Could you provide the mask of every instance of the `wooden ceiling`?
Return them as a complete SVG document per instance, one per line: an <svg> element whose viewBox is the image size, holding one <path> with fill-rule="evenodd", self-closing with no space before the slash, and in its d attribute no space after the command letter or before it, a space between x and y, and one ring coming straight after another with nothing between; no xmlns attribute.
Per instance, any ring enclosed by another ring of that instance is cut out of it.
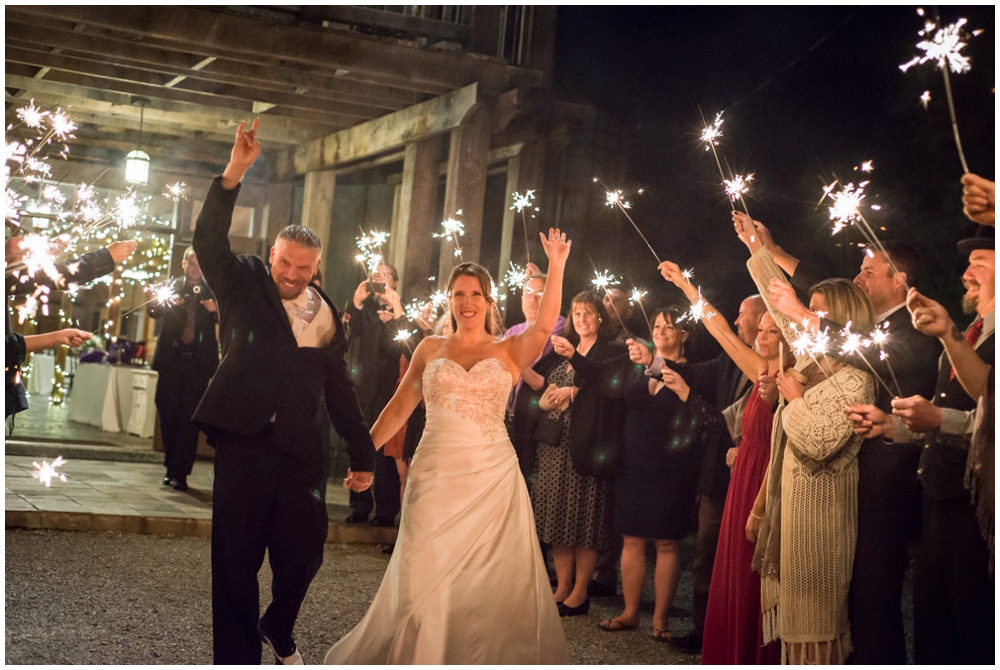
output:
<svg viewBox="0 0 1000 670"><path fill-rule="evenodd" d="M16 109L32 99L43 108L66 108L80 125L70 146L73 159L104 164L123 163L124 153L134 148L139 136L140 108L135 102L145 98L141 146L155 159L179 169L215 169L225 160L237 122L261 116L261 140L268 148L290 148L453 91L473 82L494 95L513 88L541 86L542 72L508 65L500 59L462 52L460 40L468 39L468 26L390 15L391 22L413 31L423 27L431 42L449 41L450 49L421 46L414 41L362 34L346 23L329 24L328 17L304 7L300 11L268 12L223 7L6 5L5 12L5 122L16 123ZM363 8L326 6L326 12L339 12L352 21L388 13Z"/></svg>

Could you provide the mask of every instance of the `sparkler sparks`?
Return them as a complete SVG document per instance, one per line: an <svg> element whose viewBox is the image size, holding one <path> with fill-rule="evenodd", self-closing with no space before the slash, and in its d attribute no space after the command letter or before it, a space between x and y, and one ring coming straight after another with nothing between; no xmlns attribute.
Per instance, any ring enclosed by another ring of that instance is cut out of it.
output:
<svg viewBox="0 0 1000 670"><path fill-rule="evenodd" d="M615 190L613 191L607 191L606 196L606 204L611 207L618 206L623 209L627 209L631 208L631 203L623 199L623 195L621 190Z"/></svg>
<svg viewBox="0 0 1000 670"><path fill-rule="evenodd" d="M112 216L118 223L120 229L125 230L133 227L137 225L141 217L141 210L137 201L137 194L130 191L117 198L112 211Z"/></svg>
<svg viewBox="0 0 1000 670"><path fill-rule="evenodd" d="M594 287L600 290L607 291L609 287L620 285L620 280L615 277L615 275L607 271L601 272L595 270L595 278L591 282Z"/></svg>
<svg viewBox="0 0 1000 670"><path fill-rule="evenodd" d="M178 296L175 287L175 282L171 277L163 281L146 287L145 290L153 295L152 301L162 306L168 305L174 302Z"/></svg>
<svg viewBox="0 0 1000 670"><path fill-rule="evenodd" d="M745 177L735 174L731 180L724 180L725 190L727 196L734 202L742 198L749 190L749 183L755 178L752 173Z"/></svg>
<svg viewBox="0 0 1000 670"><path fill-rule="evenodd" d="M513 204L509 209L522 213L525 208L531 208L535 197L534 190L527 190L523 195L518 192L513 192Z"/></svg>
<svg viewBox="0 0 1000 670"><path fill-rule="evenodd" d="M360 253L355 256L355 260L365 266L369 278L374 274L382 263L383 259L382 248L390 234L386 232L376 231L373 230L363 235L355 241Z"/></svg>
<svg viewBox="0 0 1000 670"><path fill-rule="evenodd" d="M718 138L722 136L721 128L722 122L722 114L721 112L716 115L714 123L704 128L699 139L706 144L706 151L711 150L713 147L718 145Z"/></svg>
<svg viewBox="0 0 1000 670"><path fill-rule="evenodd" d="M898 67L905 73L910 67L932 61L936 62L937 66L943 70L947 67L957 74L968 72L971 68L970 59L960 51L968 44L962 39L966 36L963 27L967 22L966 18L960 18L956 23L937 29L937 23L930 21L926 23L924 29L918 32L921 37L925 37L931 32L937 30L930 39L925 39L917 43L917 48L924 51L923 55L916 57Z"/></svg>
<svg viewBox="0 0 1000 670"><path fill-rule="evenodd" d="M506 273L502 281L503 284L507 286L510 291L515 292L522 288L528 277L527 271L520 266L510 262L510 268Z"/></svg>
<svg viewBox="0 0 1000 670"><path fill-rule="evenodd" d="M648 292L641 290L638 288L633 288L630 293L629 302L632 304L637 304L641 305L644 298Z"/></svg>
<svg viewBox="0 0 1000 670"><path fill-rule="evenodd" d="M454 256L461 257L463 252L458 240L459 237L464 236L464 224L459 220L455 218L449 218L441 222L443 232L432 234L436 238L450 238L454 245ZM455 215L461 215L461 209Z"/></svg>
<svg viewBox="0 0 1000 670"><path fill-rule="evenodd" d="M393 339L397 342L408 342L415 332L405 329L399 329Z"/></svg>
<svg viewBox="0 0 1000 670"><path fill-rule="evenodd" d="M694 276L694 272L693 269L687 269L682 271L682 277L686 280L690 281L690 279Z"/></svg>
<svg viewBox="0 0 1000 670"><path fill-rule="evenodd" d="M929 103L931 99L931 95L929 90L925 90L921 96L920 95L920 100L922 104L924 109L927 110Z"/></svg>
<svg viewBox="0 0 1000 670"><path fill-rule="evenodd" d="M167 190L162 195L173 200L174 202L178 202L183 199L186 199L185 184L181 182L177 182L173 184L167 185Z"/></svg>
<svg viewBox="0 0 1000 670"><path fill-rule="evenodd" d="M441 290L439 290L432 293L429 298L435 308L439 308L443 307L447 304L449 299L447 293Z"/></svg>
<svg viewBox="0 0 1000 670"><path fill-rule="evenodd" d="M710 319L717 314L709 309L708 310L709 303L706 302L701 295L701 291L699 286L698 291L698 300L692 304L689 310L677 320L682 321L687 320L694 321L698 321L702 319Z"/></svg>
<svg viewBox="0 0 1000 670"><path fill-rule="evenodd" d="M44 460L40 466L36 461L32 463L35 469L31 476L47 487L51 487L52 479L58 479L66 483L67 478L64 473L58 472L58 468L62 467L67 462L59 455L51 464Z"/></svg>
<svg viewBox="0 0 1000 670"><path fill-rule="evenodd" d="M35 106L32 98L28 106L17 109L17 116L27 127L39 130L42 126L47 114Z"/></svg>
<svg viewBox="0 0 1000 670"><path fill-rule="evenodd" d="M835 221L832 234L836 234L849 225L853 224L861 219L860 206L865 197L863 185L857 187L852 183L846 184L838 191L834 191L838 182L833 182L824 188L824 198L828 197L834 202L829 208L830 220Z"/></svg>

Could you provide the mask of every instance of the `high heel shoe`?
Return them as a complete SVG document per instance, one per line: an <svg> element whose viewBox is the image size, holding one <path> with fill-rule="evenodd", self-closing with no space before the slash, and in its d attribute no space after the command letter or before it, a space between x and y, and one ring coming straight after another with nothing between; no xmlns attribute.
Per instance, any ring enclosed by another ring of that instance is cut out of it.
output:
<svg viewBox="0 0 1000 670"><path fill-rule="evenodd" d="M568 606L564 603L558 603L557 607L560 617L570 617L587 615L589 611L590 601L589 597L579 605L575 607Z"/></svg>

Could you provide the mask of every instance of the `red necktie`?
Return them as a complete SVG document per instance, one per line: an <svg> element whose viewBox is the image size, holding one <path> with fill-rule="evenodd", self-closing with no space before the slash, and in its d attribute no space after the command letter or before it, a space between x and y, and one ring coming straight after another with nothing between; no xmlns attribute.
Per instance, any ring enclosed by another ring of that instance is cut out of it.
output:
<svg viewBox="0 0 1000 670"><path fill-rule="evenodd" d="M970 326L965 335L965 341L974 346L982 333L984 326L984 320L980 317ZM950 374L950 380L955 379L955 371L953 367Z"/></svg>

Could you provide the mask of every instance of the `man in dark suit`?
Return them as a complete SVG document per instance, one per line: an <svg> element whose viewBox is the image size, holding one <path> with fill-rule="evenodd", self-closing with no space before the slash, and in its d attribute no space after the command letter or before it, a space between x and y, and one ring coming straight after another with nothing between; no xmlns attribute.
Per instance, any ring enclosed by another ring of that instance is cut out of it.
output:
<svg viewBox="0 0 1000 670"><path fill-rule="evenodd" d="M291 225L280 232L269 254L270 268L256 257L235 255L229 246L228 233L241 179L260 153L256 119L248 132L240 122L230 160L222 176L213 181L196 226L193 245L206 278L219 301L222 362L193 416L216 449L212 533L212 573L214 661L220 664L259 664L263 639L281 664L302 663L291 632L311 581L321 565L328 528L324 472L325 450L318 414L323 402L337 431L347 442L351 463L345 486L357 491L370 487L374 448L343 358L346 341L337 311L323 291L309 285L320 263L321 242L311 230ZM266 549L273 574L271 603L259 621L258 575Z"/></svg>
<svg viewBox="0 0 1000 670"><path fill-rule="evenodd" d="M953 373L949 357L941 355L932 401L918 395L892 400L892 415L868 405L850 405L847 409L856 431L869 438L881 435L896 444L919 440L925 445L920 454L918 472L924 495L922 535L914 583L914 620L915 662L919 664L994 663L995 594L989 571L989 549L979 529L975 511L964 483L969 442L973 429L976 400L969 396ZM969 266L962 278L967 291L962 305L977 317L962 337L986 364L994 363L995 297L994 237L992 228L959 243L959 250L969 255Z"/></svg>
<svg viewBox="0 0 1000 670"><path fill-rule="evenodd" d="M217 303L205 281L193 248L187 247L182 262L184 276L175 282L176 302L166 305L151 303L147 308L147 314L154 319L163 319L151 366L158 374L155 401L159 413L166 473L162 484L180 491L188 490L186 478L191 473L197 449L199 427L191 420L195 409L218 366L219 357L216 333Z"/></svg>
<svg viewBox="0 0 1000 670"><path fill-rule="evenodd" d="M905 664L907 659L901 602L907 564L907 543L919 536L921 499L917 471L922 446L917 442L887 444L879 437L864 441L858 455L858 532L849 599L849 612L853 650L849 658L851 664ZM867 296L876 314L876 322L887 328L890 335L884 348L888 356L887 361L878 360L878 351L867 357L882 378L904 397L918 395L929 398L933 393L941 347L937 340L915 330L905 306L907 288L918 283L921 263L918 251L908 243L888 241L883 244L886 253L873 250L864 254L859 273L854 281ZM892 396L880 384L875 405L885 412L891 412Z"/></svg>

